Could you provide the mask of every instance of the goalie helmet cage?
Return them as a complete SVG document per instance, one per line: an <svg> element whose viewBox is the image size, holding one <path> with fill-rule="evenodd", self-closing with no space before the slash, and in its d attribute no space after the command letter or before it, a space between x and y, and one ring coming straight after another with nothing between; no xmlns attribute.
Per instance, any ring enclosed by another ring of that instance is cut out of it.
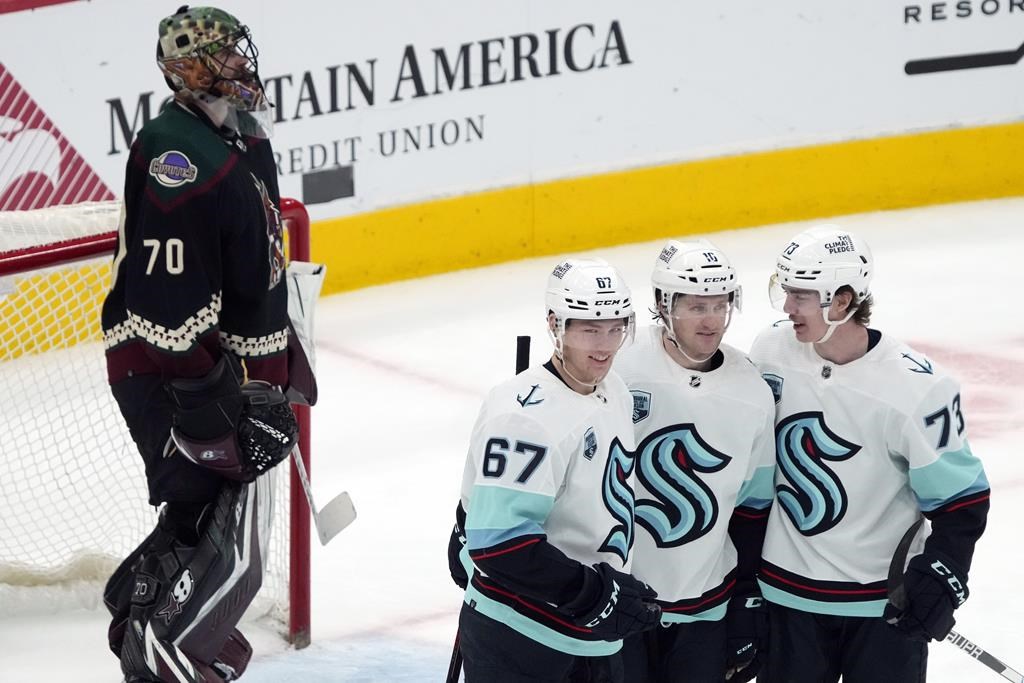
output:
<svg viewBox="0 0 1024 683"><path fill-rule="evenodd" d="M143 464L107 386L99 311L109 286L120 202L100 202L20 212L0 212L0 377L4 407L0 414L0 538L0 614L17 609L17 595L27 592L30 609L37 609L41 590L60 607L65 603L98 604L102 583L118 563L149 533L156 521L156 511L147 502ZM283 625L287 639L299 649L310 643L309 511L293 464L271 471L277 480L273 537L264 584L246 619L267 615ZM309 260L309 219L305 207L296 200L282 199L280 212L288 235L289 259ZM310 452L309 407L295 406L300 428L300 449L308 471Z"/></svg>

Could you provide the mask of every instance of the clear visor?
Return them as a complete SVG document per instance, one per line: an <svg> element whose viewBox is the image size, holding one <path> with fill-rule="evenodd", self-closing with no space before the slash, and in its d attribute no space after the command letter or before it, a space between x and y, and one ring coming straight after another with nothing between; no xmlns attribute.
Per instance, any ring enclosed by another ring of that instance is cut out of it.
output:
<svg viewBox="0 0 1024 683"><path fill-rule="evenodd" d="M565 321L564 326L560 333L561 346L588 352L603 352L614 353L633 340L635 333L635 315L631 314L628 318L624 318L612 320L588 320L572 319Z"/></svg>
<svg viewBox="0 0 1024 683"><path fill-rule="evenodd" d="M236 112L237 122L236 129L241 135L265 139L271 138L273 134L273 111L268 102L264 99L265 106L258 110L252 111L240 110Z"/></svg>
<svg viewBox="0 0 1024 683"><path fill-rule="evenodd" d="M671 317L677 320L691 320L707 318L718 318L728 323L734 310L738 309L738 304L732 295L716 295L712 296L698 295L676 295L673 301Z"/></svg>
<svg viewBox="0 0 1024 683"><path fill-rule="evenodd" d="M781 283L776 272L771 276L769 282L769 298L774 309L784 313L787 299L791 299L799 307L811 306L822 308L828 307L829 303L822 303L821 296L817 290L799 289L790 287Z"/></svg>

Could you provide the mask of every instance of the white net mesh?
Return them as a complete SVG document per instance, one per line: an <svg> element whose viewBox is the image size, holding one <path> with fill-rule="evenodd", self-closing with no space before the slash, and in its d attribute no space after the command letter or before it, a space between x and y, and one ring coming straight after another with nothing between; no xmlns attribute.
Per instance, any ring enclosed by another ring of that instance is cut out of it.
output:
<svg viewBox="0 0 1024 683"><path fill-rule="evenodd" d="M89 202L78 204L49 207L45 209L29 211L0 211L0 253L27 248L116 231L121 206L120 202Z"/></svg>
<svg viewBox="0 0 1024 683"><path fill-rule="evenodd" d="M84 261L49 264L21 274L0 277L0 385L3 389L0 436L0 614L98 605L104 581L117 565L154 527L157 511L148 504L142 462L107 385L99 312L109 286L111 253ZM120 208L116 202L22 212L0 212L0 263L13 250L33 248L54 242L115 231ZM288 476L277 476L274 528L268 569L262 589L246 618L269 615L282 624L287 623L289 540Z"/></svg>

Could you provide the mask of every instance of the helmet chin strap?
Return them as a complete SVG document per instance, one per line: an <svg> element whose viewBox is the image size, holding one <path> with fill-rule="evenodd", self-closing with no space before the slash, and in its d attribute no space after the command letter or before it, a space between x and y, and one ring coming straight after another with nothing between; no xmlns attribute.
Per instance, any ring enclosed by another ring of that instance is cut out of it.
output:
<svg viewBox="0 0 1024 683"><path fill-rule="evenodd" d="M580 384L588 387L595 388L600 384L601 380L597 382L591 382L585 381L575 376L571 371L565 361L563 356L561 340L554 330L549 327L548 333L554 347L554 352L560 366L572 380Z"/></svg>
<svg viewBox="0 0 1024 683"><path fill-rule="evenodd" d="M813 343L817 344L821 344L828 341L839 326L849 321L858 309L855 307L850 310L842 320L834 321L828 319L828 314L829 308L822 308L822 315L825 322L828 326L828 329L822 338Z"/></svg>
<svg viewBox="0 0 1024 683"><path fill-rule="evenodd" d="M580 384L588 387L595 388L600 384L600 380L597 382L589 382L576 377L570 370L561 354L557 354L558 359L562 370L564 370L569 377Z"/></svg>
<svg viewBox="0 0 1024 683"><path fill-rule="evenodd" d="M702 364L712 359L718 351L718 348L705 358L701 359L694 358L687 353L677 339L675 335L674 328L671 321L671 315L667 318L663 318L667 333L666 337L671 344L687 359L691 362L697 364ZM731 310L730 316L726 323L725 328L723 332L727 330L731 321Z"/></svg>
<svg viewBox="0 0 1024 683"><path fill-rule="evenodd" d="M666 336L668 340L683 356L691 362L697 364L701 364L706 362L712 358L718 350L716 347L716 350L706 357L702 359L698 359L691 356L686 352L676 338L673 332L669 326Z"/></svg>

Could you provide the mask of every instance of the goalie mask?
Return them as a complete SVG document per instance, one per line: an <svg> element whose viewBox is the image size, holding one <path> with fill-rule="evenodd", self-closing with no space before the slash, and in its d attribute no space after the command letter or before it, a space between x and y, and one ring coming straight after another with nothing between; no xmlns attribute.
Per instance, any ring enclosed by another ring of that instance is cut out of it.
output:
<svg viewBox="0 0 1024 683"><path fill-rule="evenodd" d="M197 99L225 109L225 124L242 134L269 139L272 129L271 108L258 73L257 50L248 27L231 14L213 7L190 8L186 5L160 22L157 55L158 64L168 83L175 92L185 92Z"/></svg>

